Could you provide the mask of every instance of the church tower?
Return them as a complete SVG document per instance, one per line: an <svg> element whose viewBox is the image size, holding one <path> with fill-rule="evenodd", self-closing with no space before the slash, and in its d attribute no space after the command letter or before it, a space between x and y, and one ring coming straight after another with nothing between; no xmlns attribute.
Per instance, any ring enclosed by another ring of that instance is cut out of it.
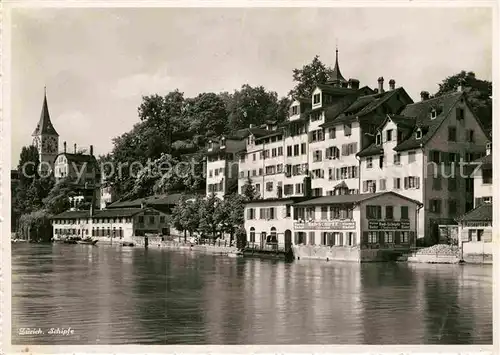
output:
<svg viewBox="0 0 500 355"><path fill-rule="evenodd" d="M50 118L47 101L46 90L44 87L44 99L40 118L36 128L33 133L33 145L37 148L39 153L40 169L45 170L49 168L53 173L54 165L54 161L58 153L59 136L52 124Z"/></svg>

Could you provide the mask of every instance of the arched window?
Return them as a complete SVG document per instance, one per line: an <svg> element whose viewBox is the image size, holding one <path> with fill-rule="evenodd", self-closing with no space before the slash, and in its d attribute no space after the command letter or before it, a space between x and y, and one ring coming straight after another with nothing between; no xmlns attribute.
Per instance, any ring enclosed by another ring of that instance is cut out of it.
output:
<svg viewBox="0 0 500 355"><path fill-rule="evenodd" d="M277 237L276 228L274 227L271 228L271 232L270 239L271 243L277 243L278 241L277 242Z"/></svg>
<svg viewBox="0 0 500 355"><path fill-rule="evenodd" d="M250 242L253 243L255 242L255 229L256 228L252 227L250 229Z"/></svg>

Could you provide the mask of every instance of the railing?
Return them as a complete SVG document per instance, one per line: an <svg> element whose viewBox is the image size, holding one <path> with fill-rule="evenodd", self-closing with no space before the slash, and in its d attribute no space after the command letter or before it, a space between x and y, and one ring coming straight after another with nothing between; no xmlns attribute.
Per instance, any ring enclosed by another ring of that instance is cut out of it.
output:
<svg viewBox="0 0 500 355"><path fill-rule="evenodd" d="M287 247L273 243L269 243L271 244L262 244L264 245L257 244L253 244L247 245L246 250L258 252L261 251L270 252L274 252L278 253L279 252L283 252L285 253L290 251L291 250L291 246Z"/></svg>

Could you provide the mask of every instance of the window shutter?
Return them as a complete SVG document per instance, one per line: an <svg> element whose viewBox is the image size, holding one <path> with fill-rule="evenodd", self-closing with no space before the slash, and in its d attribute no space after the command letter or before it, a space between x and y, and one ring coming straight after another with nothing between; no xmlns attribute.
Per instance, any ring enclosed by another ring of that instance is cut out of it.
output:
<svg viewBox="0 0 500 355"><path fill-rule="evenodd" d="M343 232L340 232L339 235L339 245L343 246L341 245L345 244L343 242Z"/></svg>
<svg viewBox="0 0 500 355"><path fill-rule="evenodd" d="M338 168L336 168L336 180L339 180L340 178L340 169Z"/></svg>
<svg viewBox="0 0 500 355"><path fill-rule="evenodd" d="M380 219L382 218L382 210L381 206L377 206L377 218Z"/></svg>
<svg viewBox="0 0 500 355"><path fill-rule="evenodd" d="M367 192L368 188L368 181L363 181L363 192Z"/></svg>
<svg viewBox="0 0 500 355"><path fill-rule="evenodd" d="M405 177L404 180L404 188L407 189L408 189L409 182L409 178L407 177Z"/></svg>
<svg viewBox="0 0 500 355"><path fill-rule="evenodd" d="M419 189L420 187L420 177L416 177L416 188Z"/></svg>
<svg viewBox="0 0 500 355"><path fill-rule="evenodd" d="M357 153L357 142L353 143L352 142L353 148L353 152L354 154Z"/></svg>

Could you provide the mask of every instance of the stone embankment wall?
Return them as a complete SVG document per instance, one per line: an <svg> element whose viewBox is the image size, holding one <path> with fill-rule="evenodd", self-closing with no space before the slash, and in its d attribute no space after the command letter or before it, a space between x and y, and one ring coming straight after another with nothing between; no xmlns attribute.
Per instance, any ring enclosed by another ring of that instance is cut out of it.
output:
<svg viewBox="0 0 500 355"><path fill-rule="evenodd" d="M460 262L460 252L458 247L445 244L438 244L428 248L424 248L419 250L408 257L408 262L417 263L428 263L451 264L455 264Z"/></svg>
<svg viewBox="0 0 500 355"><path fill-rule="evenodd" d="M390 249L360 249L359 246L335 246L303 245L295 245L293 247L294 257L298 259L309 259L339 261L364 262L394 261L404 252Z"/></svg>

